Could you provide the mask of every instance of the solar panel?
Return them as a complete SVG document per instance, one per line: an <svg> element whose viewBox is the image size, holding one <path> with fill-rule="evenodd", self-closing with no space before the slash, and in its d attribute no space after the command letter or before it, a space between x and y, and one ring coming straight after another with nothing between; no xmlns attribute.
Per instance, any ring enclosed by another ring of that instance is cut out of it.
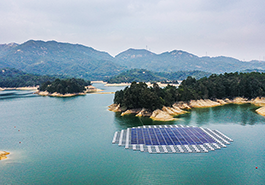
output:
<svg viewBox="0 0 265 185"><path fill-rule="evenodd" d="M213 151L214 150L223 148L233 140L228 137L219 131L215 130L206 129L199 127L187 127L180 125L158 125L154 126L147 126L128 128L128 129L115 132L112 142L114 144L118 144L119 146L123 146L127 149L139 150L143 152L156 153L193 153Z"/></svg>

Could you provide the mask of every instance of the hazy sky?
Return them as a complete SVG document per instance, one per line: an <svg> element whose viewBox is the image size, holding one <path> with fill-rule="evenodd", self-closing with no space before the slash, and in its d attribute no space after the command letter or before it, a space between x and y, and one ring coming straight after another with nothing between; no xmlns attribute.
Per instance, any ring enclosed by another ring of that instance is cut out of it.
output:
<svg viewBox="0 0 265 185"><path fill-rule="evenodd" d="M55 40L61 42L77 43L92 47L98 50L105 51L114 56L119 53L130 48L147 49L158 54L167 51L171 51L175 49L189 52L199 56L219 56L221 55L234 57L238 59L247 61L252 59L265 60L265 0L0 0L0 44L13 42L22 43L30 39L39 40Z"/></svg>

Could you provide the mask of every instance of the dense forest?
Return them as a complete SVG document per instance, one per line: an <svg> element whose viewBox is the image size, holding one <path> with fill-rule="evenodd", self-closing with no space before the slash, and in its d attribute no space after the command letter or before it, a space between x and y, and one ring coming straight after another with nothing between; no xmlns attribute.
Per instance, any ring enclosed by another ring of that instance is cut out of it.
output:
<svg viewBox="0 0 265 185"><path fill-rule="evenodd" d="M122 107L126 107L126 109L141 108L146 108L150 110L161 109L163 105L170 106L176 101L176 97L172 97L177 94L177 90L175 86L168 86L162 89L155 83L152 88L151 86L150 88L145 84L147 83L141 82L139 83L133 82L130 87L126 87L124 90L116 91L114 99L114 103L116 104L120 104Z"/></svg>
<svg viewBox="0 0 265 185"><path fill-rule="evenodd" d="M201 71L188 71L168 72L156 72L150 71L143 69L132 69L127 71L123 72L116 76L110 78L107 82L110 83L123 83L125 82L130 83L134 81L139 82L163 82L170 81L170 82L179 80L183 80L187 78L189 76L191 76L197 79L207 76L207 77L211 75L212 74L207 72Z"/></svg>
<svg viewBox="0 0 265 185"><path fill-rule="evenodd" d="M201 99L220 99L227 98L242 97L250 99L258 97L265 96L265 73L251 72L253 73L227 73L218 75L214 74L209 77L205 77L198 80L192 77L188 77L188 78L182 81L181 85L177 88L169 85L165 88L161 88L156 84L149 88L144 82L139 83L133 82L130 87L127 87L123 90L118 91L115 93L114 102L115 104L119 104L123 107L128 109L139 108L146 108L152 110L159 109L163 106L170 106L177 101L185 101Z"/></svg>
<svg viewBox="0 0 265 185"><path fill-rule="evenodd" d="M57 78L66 78L63 76L51 76L47 75L41 76L43 75L30 74L23 72L23 71L12 68L3 68L1 69L0 70L0 87L21 87L36 86L41 84L47 81L53 81Z"/></svg>
<svg viewBox="0 0 265 185"><path fill-rule="evenodd" d="M86 81L82 79L78 79L72 78L70 79L63 80L59 79L56 79L56 80L52 82L48 81L42 84L41 85L39 89L41 91L49 91L47 92L52 93L56 92L61 94L72 93L77 93L84 92L85 90L85 86L91 85L91 83L90 81Z"/></svg>
<svg viewBox="0 0 265 185"><path fill-rule="evenodd" d="M228 73L217 75L212 75L208 78L203 78L199 80L194 79L190 77L183 81L178 90L179 95L180 95L179 99L182 100L199 99L203 98L204 99L227 98L242 97L250 99L257 97L265 96L265 73L251 72L253 73Z"/></svg>

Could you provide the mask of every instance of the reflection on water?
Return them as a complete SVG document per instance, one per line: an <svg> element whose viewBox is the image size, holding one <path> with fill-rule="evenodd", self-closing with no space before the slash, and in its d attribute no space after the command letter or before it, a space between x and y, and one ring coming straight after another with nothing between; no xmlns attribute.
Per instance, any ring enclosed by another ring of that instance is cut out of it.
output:
<svg viewBox="0 0 265 185"><path fill-rule="evenodd" d="M169 125L173 124L192 125L200 126L212 124L236 124L245 125L264 124L265 120L263 116L258 115L255 111L258 107L250 104L246 104L238 105L231 104L217 107L207 108L199 108L193 109L188 113L183 115L179 115L176 121L165 122L153 121L152 119L146 118L135 117L134 115L130 115L120 116L120 113L116 113L115 119L121 129L125 129L131 127L146 125L156 125L160 124Z"/></svg>
<svg viewBox="0 0 265 185"><path fill-rule="evenodd" d="M0 100L10 99L17 98L23 98L36 97L37 95L32 93L35 93L32 91L27 91L11 90L6 90L4 91L0 91Z"/></svg>
<svg viewBox="0 0 265 185"><path fill-rule="evenodd" d="M173 121L163 122L157 121L153 121L152 119L145 117L137 117L134 115L127 115L121 116L120 113L115 113L115 123L117 123L119 128L122 129L124 129L134 127L146 125L162 125L160 124L167 125L172 125L176 123Z"/></svg>

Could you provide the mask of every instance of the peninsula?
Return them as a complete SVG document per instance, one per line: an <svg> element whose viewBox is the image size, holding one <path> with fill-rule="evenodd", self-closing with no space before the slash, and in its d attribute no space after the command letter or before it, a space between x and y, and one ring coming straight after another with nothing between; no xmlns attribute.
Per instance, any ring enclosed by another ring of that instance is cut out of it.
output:
<svg viewBox="0 0 265 185"><path fill-rule="evenodd" d="M187 110L194 108L219 106L232 103L235 104L251 103L262 108L257 109L256 112L262 115L265 115L265 73L251 72L253 73L226 73L223 75L213 75L197 80L195 78L189 77L185 80L184 79L178 88L169 85L165 88L161 88L156 84L149 88L145 83L141 82L139 83L133 82L130 87L126 87L124 90L116 91L114 99L114 104L109 107L109 110L117 112L121 112L122 117L124 115L133 113L137 116L147 116L154 120L165 121L174 120L176 115L187 113Z"/></svg>

